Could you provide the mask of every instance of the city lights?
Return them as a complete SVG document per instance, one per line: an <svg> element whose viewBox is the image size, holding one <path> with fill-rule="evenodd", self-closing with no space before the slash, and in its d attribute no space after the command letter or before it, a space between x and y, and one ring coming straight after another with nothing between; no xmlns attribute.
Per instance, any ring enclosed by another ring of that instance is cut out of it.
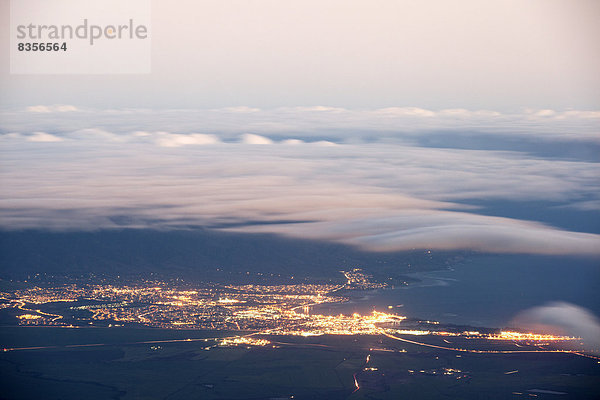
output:
<svg viewBox="0 0 600 400"><path fill-rule="evenodd" d="M94 326L117 327L129 325L173 329L221 330L240 333L217 341L219 346L278 346L271 341L273 336L288 336L311 337L329 335L377 335L412 344L453 351L481 353L519 352L511 350L482 350L459 348L445 338L458 337L490 342L513 342L517 347L546 345L552 342L574 341L572 337L510 331L499 332L467 330L461 331L442 326L437 321L423 320L410 320L385 308L389 312L374 311L367 313L328 315L316 312L315 305L343 303L349 301L343 294L353 290L368 290L383 287L359 269L343 272L346 282L340 285L324 284L267 285L246 284L241 285L205 283L192 288L159 281L149 281L136 285L98 284L73 284L51 287L33 287L0 293L2 308L14 308L21 312L16 317L18 325L57 326ZM429 343L417 341L417 337L427 337L444 342ZM455 374L461 371L447 370L434 373ZM567 351L530 348L526 351ZM382 348L372 350L399 351Z"/></svg>

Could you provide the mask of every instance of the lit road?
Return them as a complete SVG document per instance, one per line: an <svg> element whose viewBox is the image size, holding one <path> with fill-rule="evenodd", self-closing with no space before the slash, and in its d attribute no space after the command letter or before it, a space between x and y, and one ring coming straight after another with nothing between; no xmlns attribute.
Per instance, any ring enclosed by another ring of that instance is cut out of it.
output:
<svg viewBox="0 0 600 400"><path fill-rule="evenodd" d="M600 357L597 357L589 355L572 350L484 350L466 349L441 346L405 339L388 333L384 331L380 333L389 338L400 341L421 346L451 351L484 354L503 354L526 353L564 353L573 354L592 359L600 359Z"/></svg>
<svg viewBox="0 0 600 400"><path fill-rule="evenodd" d="M263 331L255 332L244 335L237 335L222 337L196 338L140 341L136 342L120 343L106 343L76 344L60 346L55 345L49 346L38 346L10 348L4 348L3 351L41 350L46 349L76 348L127 345L180 343L187 342L202 342L217 341L225 339L230 339L268 334L267 330ZM576 355L592 359L600 360L600 357L593 356L572 350L482 350L458 348L436 345L407 339L393 335L382 330L380 333L385 336L395 340L420 346L450 351L480 354L504 354L527 353L563 353ZM330 348L333 346L318 344L311 344L295 343L276 341L271 344L303 347L322 348Z"/></svg>

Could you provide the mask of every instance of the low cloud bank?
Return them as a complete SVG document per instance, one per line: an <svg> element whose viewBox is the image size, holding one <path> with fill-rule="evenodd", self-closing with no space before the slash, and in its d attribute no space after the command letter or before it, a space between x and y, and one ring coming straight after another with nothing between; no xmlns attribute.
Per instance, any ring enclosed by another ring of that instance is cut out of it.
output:
<svg viewBox="0 0 600 400"><path fill-rule="evenodd" d="M522 312L517 315L512 322L511 326L517 327L539 333L563 335L582 338L587 349L598 351L600 350L600 322L598 318L588 310L573 304L565 302L552 302L545 305L529 309Z"/></svg>
<svg viewBox="0 0 600 400"><path fill-rule="evenodd" d="M323 221L310 223L246 226L229 230L241 232L275 232L284 235L322 240L338 241L372 251L397 251L419 249L433 249L444 250L467 249L484 252L499 253L531 253L551 255L567 254L588 256L600 254L598 249L600 235L564 231L551 228L542 224L511 219L437 210L422 210L414 209L390 213L383 218L379 217L356 219Z"/></svg>

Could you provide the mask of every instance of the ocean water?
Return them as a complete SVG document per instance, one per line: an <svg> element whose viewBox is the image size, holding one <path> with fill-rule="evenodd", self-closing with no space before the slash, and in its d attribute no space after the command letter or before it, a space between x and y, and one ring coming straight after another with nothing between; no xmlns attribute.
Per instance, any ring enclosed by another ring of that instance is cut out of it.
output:
<svg viewBox="0 0 600 400"><path fill-rule="evenodd" d="M475 255L462 263L446 270L416 273L407 275L420 281L402 287L375 290L357 293L349 302L338 305L315 308L313 312L339 313L381 311L391 311L410 317L439 321L445 323L502 328L507 327L514 316L525 309L556 301L568 302L587 309L596 315L600 315L600 260L578 258L505 255Z"/></svg>

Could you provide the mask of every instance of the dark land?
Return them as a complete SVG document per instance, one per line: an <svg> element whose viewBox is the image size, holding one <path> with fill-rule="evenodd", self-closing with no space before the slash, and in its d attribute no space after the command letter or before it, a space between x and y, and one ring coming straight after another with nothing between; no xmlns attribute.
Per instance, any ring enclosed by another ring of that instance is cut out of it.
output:
<svg viewBox="0 0 600 400"><path fill-rule="evenodd" d="M294 336L261 334L269 345L220 345L219 339L231 335L240 335L240 331L145 328L133 324L117 327L15 326L11 307L0 322L0 348L15 350L0 352L0 399L292 399L575 399L600 398L600 365L597 359L569 353L472 353L441 349L403 342L381 335L346 335ZM91 232L6 231L0 233L0 291L73 284L126 285L147 280L160 281L182 290L197 283L273 285L296 284L338 285L345 280L340 271L360 267L376 281L400 286L415 283L406 275L416 272L446 270L461 264L473 254L464 252L429 252L367 253L343 245L286 239L270 235L243 235L200 229L161 231L125 229ZM499 343L477 342L465 337L452 337L452 347L491 350L515 350L514 342ZM417 340L446 347L441 336L427 335ZM339 296L360 297L367 289L341 290ZM597 273L592 272L584 278L593 286L598 284ZM30 306L50 313L57 312L48 305ZM545 271L538 265L532 265L536 274ZM513 293L511 297L520 296L527 300L526 293ZM562 288L550 287L555 292Z"/></svg>
<svg viewBox="0 0 600 400"><path fill-rule="evenodd" d="M98 328L76 329L30 327L2 328L2 342L15 346L50 344L58 346L51 349L13 351L0 354L1 398L8 399L233 399L423 399L446 398L469 399L517 399L521 398L560 399L594 399L600 392L600 370L596 360L565 354L463 354L402 343L384 337L370 336L277 337L277 348L261 347L216 347L204 351L207 342L201 341L149 344L132 343L144 340L159 340L214 337L227 332L144 329L114 329ZM67 344L85 343L91 339L108 342L101 346L69 348Z"/></svg>

